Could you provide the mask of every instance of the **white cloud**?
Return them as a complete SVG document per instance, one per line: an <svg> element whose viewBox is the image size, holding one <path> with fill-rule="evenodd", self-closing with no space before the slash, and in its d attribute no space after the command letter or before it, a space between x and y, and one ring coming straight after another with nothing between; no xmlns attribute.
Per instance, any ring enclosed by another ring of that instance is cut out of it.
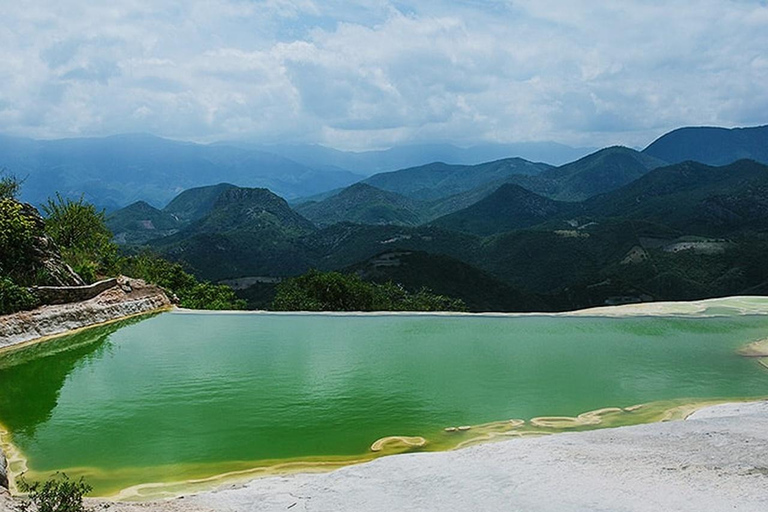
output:
<svg viewBox="0 0 768 512"><path fill-rule="evenodd" d="M377 147L417 140L446 140L455 142L545 140L594 145L621 143L640 146L667 129L690 124L750 125L768 122L768 66L764 55L768 44L768 7L764 1L685 0L600 3L586 0L518 0L485 2L426 0L408 5L375 0L357 2L265 0L131 0L112 5L78 1L33 0L4 6L0 40L0 130L39 138L144 131L171 137L204 140L235 138L292 142L305 141L352 148Z"/></svg>

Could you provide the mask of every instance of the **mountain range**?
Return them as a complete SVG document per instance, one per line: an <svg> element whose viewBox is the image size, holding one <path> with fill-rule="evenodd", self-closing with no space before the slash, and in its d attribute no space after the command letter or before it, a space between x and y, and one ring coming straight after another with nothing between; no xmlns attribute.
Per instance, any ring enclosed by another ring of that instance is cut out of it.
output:
<svg viewBox="0 0 768 512"><path fill-rule="evenodd" d="M314 200L292 205L268 190L243 188L228 184L196 188L180 194L161 211L141 202L114 213L108 220L119 241L134 246L146 245L169 258L184 262L198 276L216 281L258 276L272 279L299 274L310 268L356 272L368 280L394 280L411 289L423 286L464 299L473 310L559 310L643 300L678 300L768 290L768 271L762 257L768 247L768 166L749 159L718 166L689 161L669 165L650 153L612 146L560 167L510 159L469 166L431 164L378 175Z"/></svg>
<svg viewBox="0 0 768 512"><path fill-rule="evenodd" d="M392 170L439 160L463 163L476 163L520 153L554 161L585 154L585 150L552 143L536 143L513 145L489 145L463 148L447 145L413 145L386 150L356 153L309 145L271 146L237 143L198 144L165 139L144 134L128 134L99 138L38 140L0 135L0 167L25 180L22 200L39 205L57 192L66 197L76 198L82 195L90 202L111 211L140 200L157 207L165 204L183 190L219 182L229 182L239 186L267 188L288 199L310 196L349 185L382 170Z"/></svg>

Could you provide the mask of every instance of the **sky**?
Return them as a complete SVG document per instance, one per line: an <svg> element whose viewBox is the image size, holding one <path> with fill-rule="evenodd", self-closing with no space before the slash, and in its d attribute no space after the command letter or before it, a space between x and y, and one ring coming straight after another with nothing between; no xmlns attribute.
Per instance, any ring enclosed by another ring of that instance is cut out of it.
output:
<svg viewBox="0 0 768 512"><path fill-rule="evenodd" d="M123 0L115 3L86 0L0 0L0 133L38 138L57 138L143 132L176 139L199 141L238 140L266 143L317 143L341 149L364 150L420 142L448 142L465 146L486 142L554 141L577 146L628 145L642 147L668 130L687 125L749 126L768 124L768 2L764 0L628 0L605 2L578 0L422 0L416 1L266 0Z"/></svg>

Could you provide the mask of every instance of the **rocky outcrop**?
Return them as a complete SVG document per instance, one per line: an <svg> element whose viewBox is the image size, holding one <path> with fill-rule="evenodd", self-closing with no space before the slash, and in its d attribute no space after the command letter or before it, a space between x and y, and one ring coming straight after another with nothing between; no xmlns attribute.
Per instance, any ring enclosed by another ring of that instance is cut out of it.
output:
<svg viewBox="0 0 768 512"><path fill-rule="evenodd" d="M33 223L35 232L40 233L35 239L33 243L31 258L35 263L36 267L42 270L41 274L46 276L46 284L54 286L82 286L86 284L81 278L70 266L63 262L60 252L53 239L44 233L45 223L38 211L32 205L24 203L22 207L22 214Z"/></svg>
<svg viewBox="0 0 768 512"><path fill-rule="evenodd" d="M44 337L62 334L68 331L78 329L135 315L172 307L172 302L168 295L159 287L148 284L141 280L119 277L117 281L118 286L113 286L89 300L65 304L43 306L31 311L26 311L0 317L0 349Z"/></svg>

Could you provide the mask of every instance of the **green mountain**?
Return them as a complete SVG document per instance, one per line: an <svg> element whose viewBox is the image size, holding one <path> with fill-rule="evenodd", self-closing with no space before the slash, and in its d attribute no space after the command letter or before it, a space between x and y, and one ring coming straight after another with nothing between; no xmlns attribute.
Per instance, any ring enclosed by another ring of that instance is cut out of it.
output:
<svg viewBox="0 0 768 512"><path fill-rule="evenodd" d="M518 178L514 182L528 189L551 198L563 201L580 201L596 195L612 191L632 182L653 169L664 165L663 161L628 148L616 146L604 149L564 166L547 170L535 177Z"/></svg>
<svg viewBox="0 0 768 512"><path fill-rule="evenodd" d="M727 129L716 127L688 127L675 130L662 136L647 147L642 153L672 163L679 163L685 161L695 161L715 166L726 165L741 159L749 159L768 164L768 125L756 127Z"/></svg>
<svg viewBox="0 0 768 512"><path fill-rule="evenodd" d="M417 225L422 222L422 217L425 206L424 202L416 200L391 192L385 191L364 183L359 183L342 190L337 194L319 202L308 202L294 206L295 210L317 225L322 227L341 222L349 222L375 225L382 224Z"/></svg>
<svg viewBox="0 0 768 512"><path fill-rule="evenodd" d="M414 199L425 200L434 200L469 191L491 182L498 181L513 175L534 176L550 168L547 164L529 162L519 158L512 158L476 165L451 165L443 163L434 163L422 166L373 175L362 182L380 189L400 194Z"/></svg>
<svg viewBox="0 0 768 512"><path fill-rule="evenodd" d="M484 271L448 256L417 251L386 251L366 260L345 268L344 272L353 272L360 275L363 279L379 283L394 282L413 292L425 287L439 294L462 299L471 311L520 311L543 310L548 307L541 297L520 291L500 281Z"/></svg>
<svg viewBox="0 0 768 512"><path fill-rule="evenodd" d="M223 187L208 213L172 236L154 240L150 244L154 249L171 259L182 261L188 265L195 274L206 279L214 280L251 275L291 275L309 269L309 260L299 238L317 230L313 224L290 208L286 201L266 189L235 188Z"/></svg>
<svg viewBox="0 0 768 512"><path fill-rule="evenodd" d="M580 206L574 203L556 201L539 195L513 184L504 184L494 192L478 202L464 209L437 219L430 224L450 230L462 231L483 236L534 226L555 217L572 214L581 211Z"/></svg>
<svg viewBox="0 0 768 512"><path fill-rule="evenodd" d="M254 188L225 187L219 194L210 211L205 215L190 225L184 232L201 233L224 233L234 231L246 231L257 232L267 230L277 230L281 233L295 235L301 235L312 232L316 229L312 223L293 210L284 199L266 189Z"/></svg>
<svg viewBox="0 0 768 512"><path fill-rule="evenodd" d="M171 200L163 210L168 213L173 215L183 222L188 223L199 219L205 216L213 209L214 205L223 191L235 188L238 188L234 185L223 183L217 185L192 188L182 192Z"/></svg>
<svg viewBox="0 0 768 512"><path fill-rule="evenodd" d="M142 244L150 240L170 235L175 233L185 225L179 218L168 212L155 208L143 201L139 201L113 213L107 217L107 226L115 235L117 244Z"/></svg>
<svg viewBox="0 0 768 512"><path fill-rule="evenodd" d="M701 235L724 236L747 229L762 231L768 230L768 166L749 160L742 160L726 166L714 167L694 162L687 162L658 169L615 192L587 200L584 208L594 217L619 217L641 219Z"/></svg>

